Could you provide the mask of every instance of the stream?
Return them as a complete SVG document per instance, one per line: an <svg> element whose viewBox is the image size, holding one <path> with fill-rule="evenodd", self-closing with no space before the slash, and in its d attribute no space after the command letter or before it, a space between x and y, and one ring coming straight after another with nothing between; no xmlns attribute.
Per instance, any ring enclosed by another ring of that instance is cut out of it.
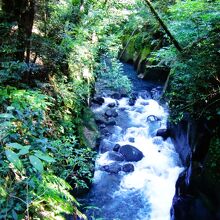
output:
<svg viewBox="0 0 220 220"><path fill-rule="evenodd" d="M103 104L92 103L92 110L95 114L97 123L102 134L99 147L99 154L96 161L94 180L91 191L80 201L87 205L86 214L89 220L95 219L110 220L169 220L172 201L175 191L175 184L179 174L183 169L178 155L175 151L173 144L169 138L165 140L162 136L157 136L158 131L166 131L166 124L168 115L168 111L165 105L160 105L157 101L162 91L162 87L158 85L143 81L136 76L136 73L131 65L124 64L124 72L131 80L133 84L133 97L122 97L116 93L101 92L99 95L105 98Z"/></svg>

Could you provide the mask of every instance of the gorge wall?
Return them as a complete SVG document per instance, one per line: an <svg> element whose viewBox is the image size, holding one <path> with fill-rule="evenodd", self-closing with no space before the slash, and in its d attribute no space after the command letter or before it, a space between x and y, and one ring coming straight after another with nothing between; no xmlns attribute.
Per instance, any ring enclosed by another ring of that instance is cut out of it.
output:
<svg viewBox="0 0 220 220"><path fill-rule="evenodd" d="M171 220L216 220L220 219L220 204L219 179L216 173L210 168L214 160L211 155L210 150L212 141L214 137L213 135L213 131L216 127L216 122L208 122L204 120L196 121L195 121L189 119L181 121L178 125L169 124L168 127L171 137L176 149L179 154L183 164L186 168L180 175L176 183L176 190L171 211Z"/></svg>

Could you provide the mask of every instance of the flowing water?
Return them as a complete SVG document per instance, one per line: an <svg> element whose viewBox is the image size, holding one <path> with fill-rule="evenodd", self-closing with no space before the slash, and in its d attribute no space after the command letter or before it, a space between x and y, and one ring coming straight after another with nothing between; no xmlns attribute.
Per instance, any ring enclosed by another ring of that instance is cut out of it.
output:
<svg viewBox="0 0 220 220"><path fill-rule="evenodd" d="M118 114L114 117L115 125L100 126L102 130L105 131L103 136L104 143L108 143L108 150L99 149L104 153L100 153L96 162L96 168L93 185L88 195L84 199L87 205L87 212L88 219L119 220L170 220L170 209L175 190L175 183L182 168L179 158L170 139L163 140L163 138L155 135L158 129L165 128L168 115L166 108L159 105L157 101L152 99L152 94L160 93L161 89L160 87L153 88L152 84L140 81L134 75L129 66L125 66L125 70L136 86L136 99L135 103L129 105L129 98L122 98L117 100L107 96L104 103L100 106L96 105L92 107L93 111L97 116L101 116L105 115L106 110L110 109L109 104L116 107L110 107ZM142 152L144 156L140 161L135 162L115 161L109 155L112 151L115 144L122 146L126 144L132 145ZM134 168L134 172L124 172L122 168L124 164L129 164Z"/></svg>

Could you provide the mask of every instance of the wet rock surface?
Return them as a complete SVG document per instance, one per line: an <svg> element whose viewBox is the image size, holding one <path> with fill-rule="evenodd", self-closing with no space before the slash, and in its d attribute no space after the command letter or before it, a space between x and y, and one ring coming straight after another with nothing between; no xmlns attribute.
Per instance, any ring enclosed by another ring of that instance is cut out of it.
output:
<svg viewBox="0 0 220 220"><path fill-rule="evenodd" d="M104 103L104 98L99 96L98 97L94 97L92 100L92 102L96 104L101 105Z"/></svg>
<svg viewBox="0 0 220 220"><path fill-rule="evenodd" d="M204 164L207 153L212 132L211 124L204 120L199 120L195 121L188 119L186 119L181 121L178 125L169 124L170 133L175 146L185 167L185 171L179 175L179 177L176 183L176 190L172 205L171 212L172 219L177 220L214 220L220 220L220 203L219 184L210 180L210 178L206 171L207 167Z"/></svg>
<svg viewBox="0 0 220 220"><path fill-rule="evenodd" d="M165 141L169 136L170 138L170 131L167 129L158 129L156 133L156 136L161 136Z"/></svg>
<svg viewBox="0 0 220 220"><path fill-rule="evenodd" d="M107 165L102 166L100 169L100 170L113 174L117 174L120 170L121 172L122 167L119 163L115 162Z"/></svg>
<svg viewBox="0 0 220 220"><path fill-rule="evenodd" d="M105 116L110 117L117 117L118 115L118 114L115 109L108 109L107 111L106 109Z"/></svg>
<svg viewBox="0 0 220 220"><path fill-rule="evenodd" d="M124 164L122 167L122 171L123 171L127 173L135 171L134 170L134 165L130 163L126 163L128 164Z"/></svg>
<svg viewBox="0 0 220 220"><path fill-rule="evenodd" d="M125 159L123 155L119 153L114 151L110 151L109 153L108 151L108 158L109 160L120 161L124 161Z"/></svg>
<svg viewBox="0 0 220 220"><path fill-rule="evenodd" d="M119 152L120 153L123 155L126 161L140 161L144 156L142 152L138 149L135 147L131 145L124 145L120 147Z"/></svg>

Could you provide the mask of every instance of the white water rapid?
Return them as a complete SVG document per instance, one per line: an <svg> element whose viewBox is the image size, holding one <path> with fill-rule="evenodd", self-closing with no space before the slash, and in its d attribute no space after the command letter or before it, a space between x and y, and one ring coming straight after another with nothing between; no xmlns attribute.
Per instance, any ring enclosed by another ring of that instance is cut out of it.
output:
<svg viewBox="0 0 220 220"><path fill-rule="evenodd" d="M105 98L105 103L101 106L96 106L92 109L96 115L103 116L111 103L116 103L114 108L118 115L115 119L116 125L102 127L110 132L104 139L113 146L118 143L121 146L128 144L133 146L140 150L144 156L140 161L135 162L115 161L109 158L109 154L114 149L109 149L104 153L100 153L96 162L96 168L93 186L87 198L87 203L90 208L87 213L88 219L117 220L169 220L172 201L175 191L175 183L179 174L183 170L178 156L170 139L164 141L162 137L156 136L157 129L166 128L166 122L168 115L167 111L154 100L138 96L134 105L130 107L128 98L124 98L117 100L110 98ZM130 172L118 171L123 165L128 163L134 165L134 171ZM109 171L102 168L112 164L116 167Z"/></svg>

